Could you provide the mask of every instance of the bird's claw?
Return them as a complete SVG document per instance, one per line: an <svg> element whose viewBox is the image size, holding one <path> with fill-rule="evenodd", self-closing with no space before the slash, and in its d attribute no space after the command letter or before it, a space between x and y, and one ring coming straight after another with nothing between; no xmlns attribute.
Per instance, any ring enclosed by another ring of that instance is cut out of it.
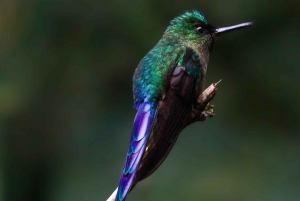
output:
<svg viewBox="0 0 300 201"><path fill-rule="evenodd" d="M214 110L214 105L209 104L209 102L213 99L216 94L217 89L216 87L220 81L219 82L211 84L207 89L203 91L201 95L198 97L197 101L194 106L190 114L186 120L185 127L195 122L200 121L204 121L208 119L213 117L215 114Z"/></svg>
<svg viewBox="0 0 300 201"><path fill-rule="evenodd" d="M208 119L213 117L215 114L213 109L214 107L215 106L208 103L204 110L205 111L202 111L199 117L199 121L204 121Z"/></svg>

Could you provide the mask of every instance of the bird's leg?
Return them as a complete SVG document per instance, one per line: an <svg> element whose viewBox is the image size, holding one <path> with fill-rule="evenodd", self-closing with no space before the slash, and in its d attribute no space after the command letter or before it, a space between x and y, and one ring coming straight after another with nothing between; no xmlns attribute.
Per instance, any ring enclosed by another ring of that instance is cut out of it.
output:
<svg viewBox="0 0 300 201"><path fill-rule="evenodd" d="M192 111L190 112L189 116L186 121L185 127L195 122L200 121L204 121L214 116L214 114L215 114L213 110L214 106L208 103L215 97L217 89L216 86L220 83L221 79L219 82L211 84L211 85L202 92L202 94L200 94L196 102L193 107Z"/></svg>

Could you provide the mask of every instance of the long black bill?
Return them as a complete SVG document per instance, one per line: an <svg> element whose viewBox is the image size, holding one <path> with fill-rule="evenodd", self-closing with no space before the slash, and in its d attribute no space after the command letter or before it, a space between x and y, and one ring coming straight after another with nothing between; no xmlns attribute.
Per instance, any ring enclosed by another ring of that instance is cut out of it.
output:
<svg viewBox="0 0 300 201"><path fill-rule="evenodd" d="M251 22L245 22L247 23L242 23L237 25L226 27L216 29L216 33L223 34L223 33L232 31L240 29L253 25L253 23Z"/></svg>

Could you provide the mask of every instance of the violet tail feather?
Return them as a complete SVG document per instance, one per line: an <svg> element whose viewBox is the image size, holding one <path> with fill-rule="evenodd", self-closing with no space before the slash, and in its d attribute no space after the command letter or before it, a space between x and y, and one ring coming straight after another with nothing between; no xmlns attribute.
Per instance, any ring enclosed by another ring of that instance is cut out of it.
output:
<svg viewBox="0 0 300 201"><path fill-rule="evenodd" d="M144 153L150 134L151 134L156 115L157 105L153 103L145 102L146 103L141 103L138 107L136 116L135 117L132 132L129 149L127 153L125 162L121 176L115 201L125 201L126 197L130 191L131 188L142 157Z"/></svg>

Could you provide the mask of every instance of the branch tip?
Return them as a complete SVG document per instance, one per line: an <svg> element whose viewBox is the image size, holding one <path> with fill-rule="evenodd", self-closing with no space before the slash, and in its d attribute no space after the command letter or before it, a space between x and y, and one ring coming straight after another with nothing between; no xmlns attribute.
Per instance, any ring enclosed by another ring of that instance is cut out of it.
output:
<svg viewBox="0 0 300 201"><path fill-rule="evenodd" d="M214 83L215 88L222 80L223 79L219 80L218 82Z"/></svg>

